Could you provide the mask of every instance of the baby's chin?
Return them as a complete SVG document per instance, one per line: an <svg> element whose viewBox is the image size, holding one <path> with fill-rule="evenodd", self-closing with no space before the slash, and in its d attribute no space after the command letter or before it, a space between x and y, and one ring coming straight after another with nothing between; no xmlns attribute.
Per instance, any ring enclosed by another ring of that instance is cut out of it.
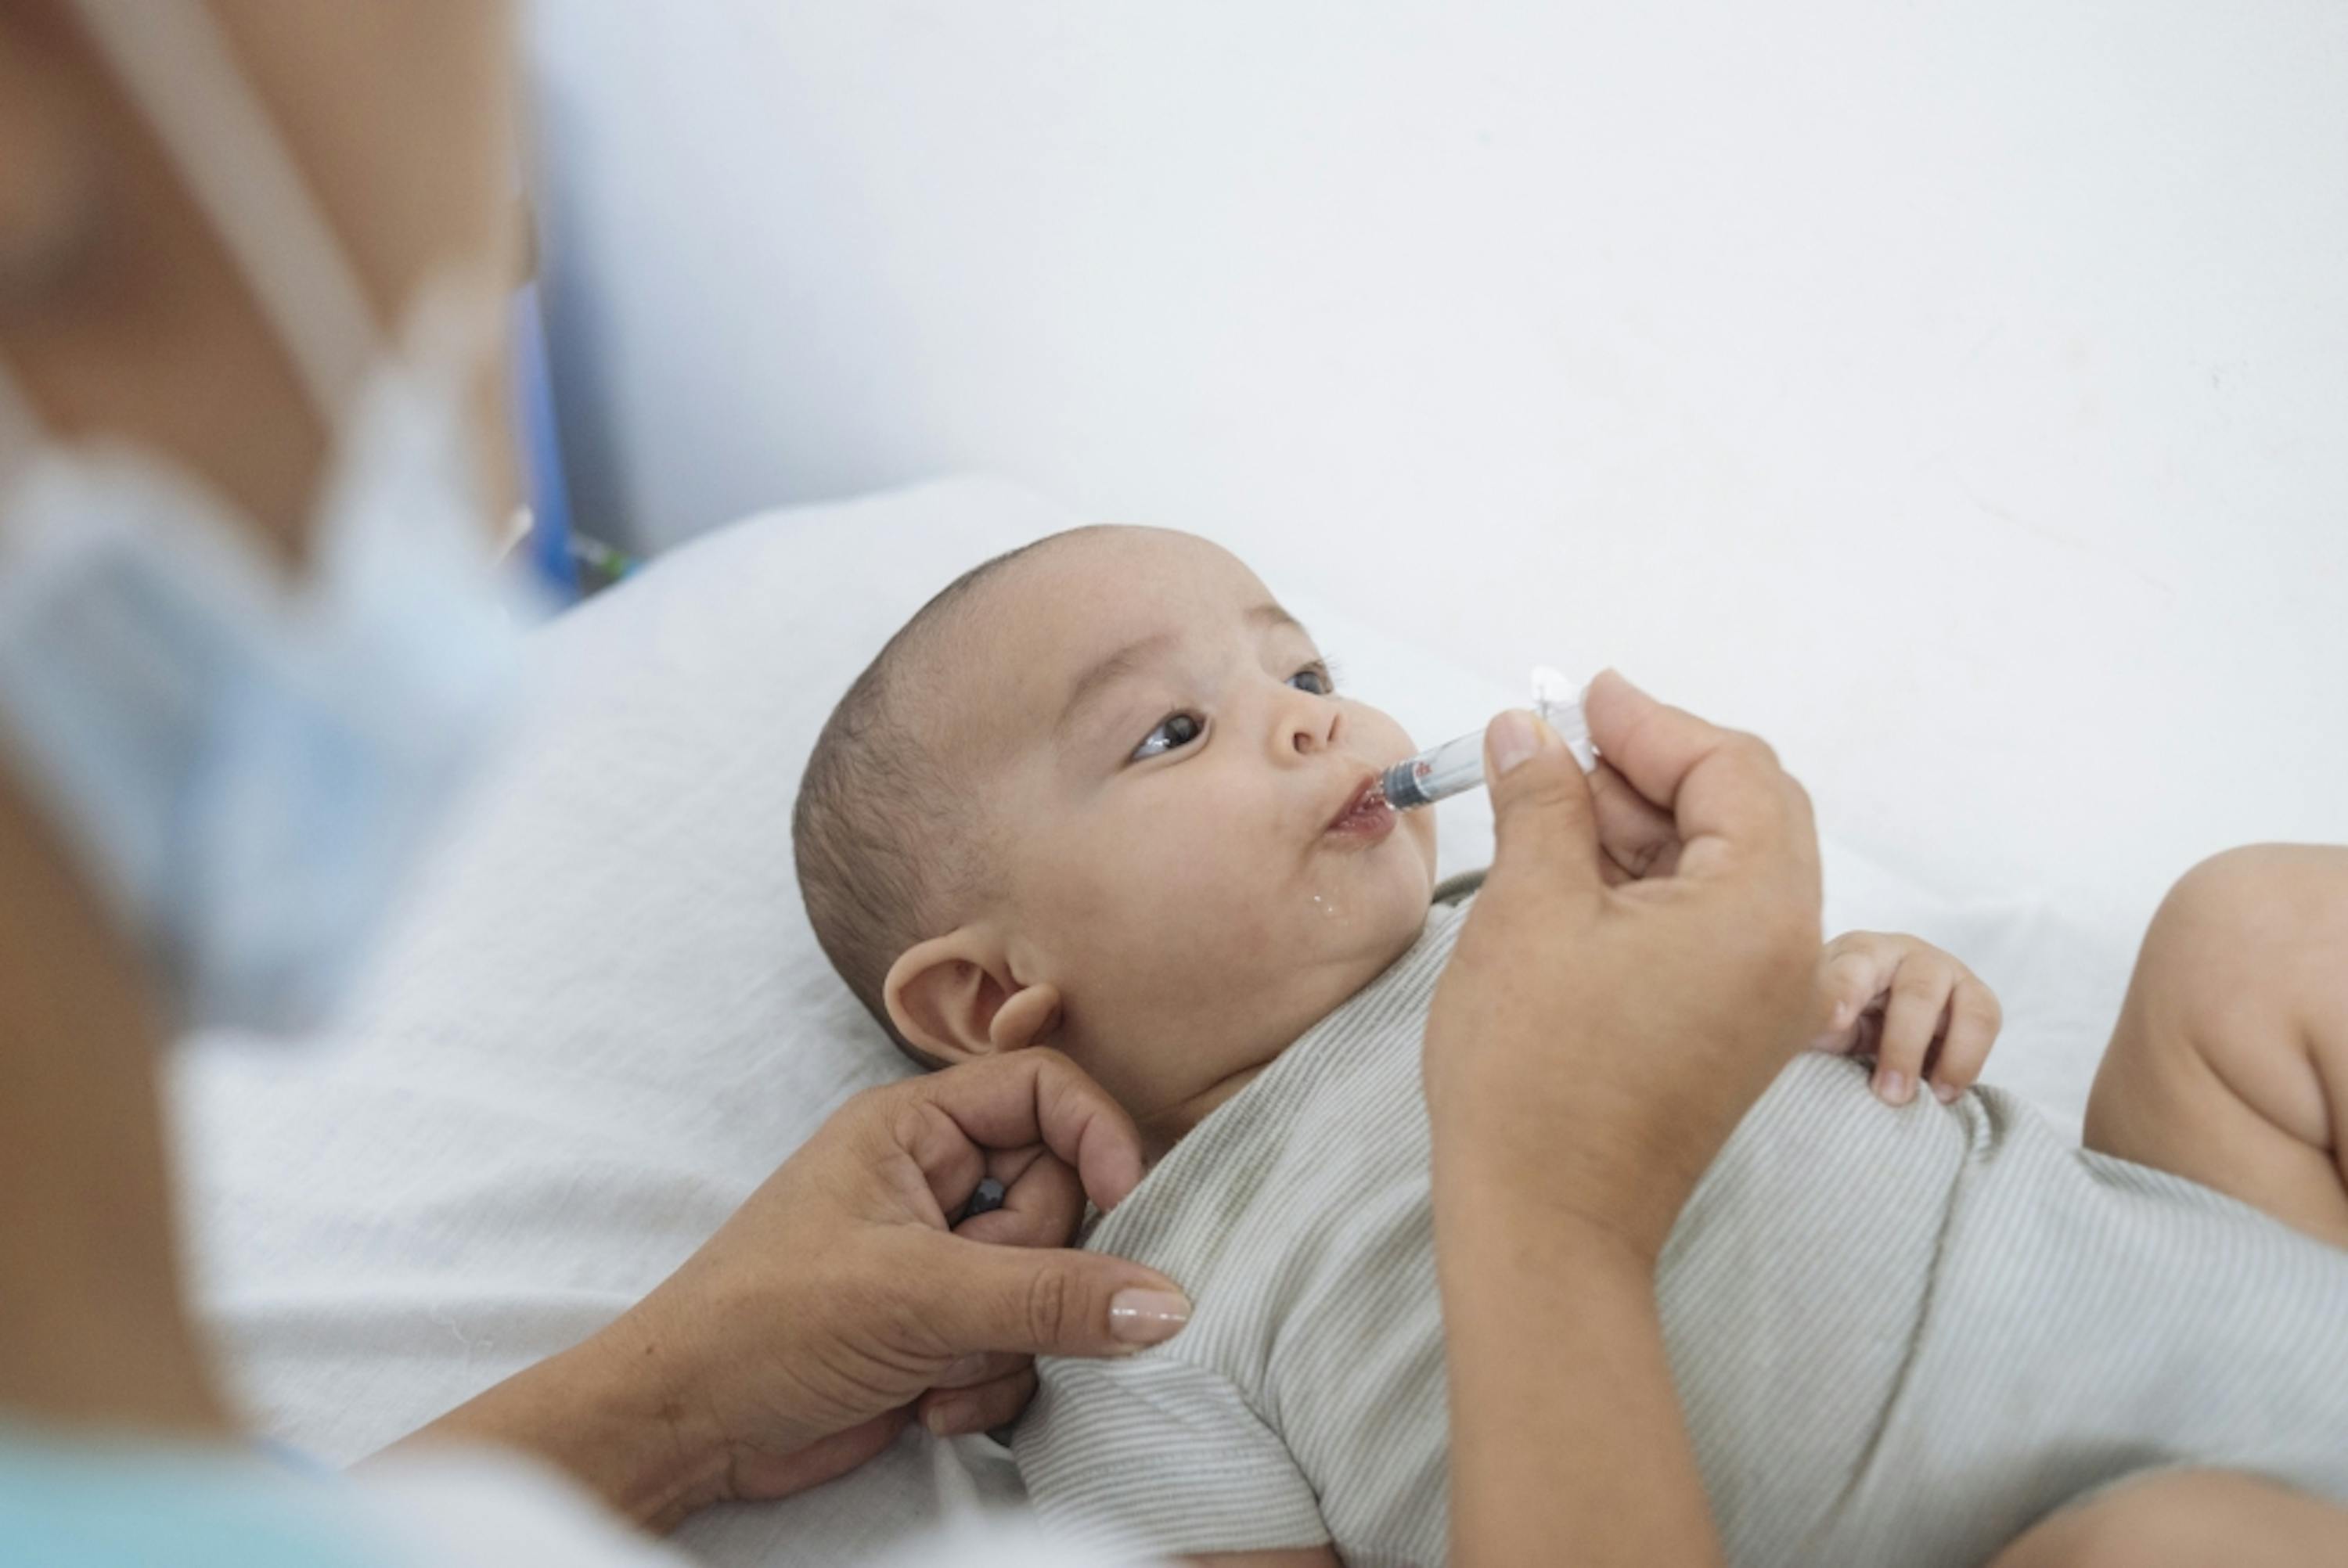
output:
<svg viewBox="0 0 2348 1568"><path fill-rule="evenodd" d="M1169 1052L1159 1059L1180 1061L1189 1081L1159 1082L1166 1094L1151 1108L1119 1096L1142 1129L1153 1163L1217 1106L1242 1090L1313 1026L1351 1001L1413 947L1424 931L1428 911L1428 879L1423 872L1416 880L1396 875L1340 896L1326 892L1309 896L1311 914L1289 941L1271 933L1262 955L1279 954L1281 960L1270 973L1258 967L1255 982L1232 984L1233 977L1221 971L1223 1025L1213 1030L1210 1050Z"/></svg>
<svg viewBox="0 0 2348 1568"><path fill-rule="evenodd" d="M1406 952L1424 929L1434 884L1432 841L1399 825L1390 839L1345 869L1352 875L1323 880L1309 897L1319 927L1307 940L1327 958L1336 959L1356 990Z"/></svg>

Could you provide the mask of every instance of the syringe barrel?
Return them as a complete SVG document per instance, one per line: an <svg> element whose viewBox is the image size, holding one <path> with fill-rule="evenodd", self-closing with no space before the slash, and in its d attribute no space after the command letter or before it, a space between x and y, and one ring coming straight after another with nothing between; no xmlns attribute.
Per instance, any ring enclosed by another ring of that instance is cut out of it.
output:
<svg viewBox="0 0 2348 1568"><path fill-rule="evenodd" d="M1423 806L1475 787L1483 782L1483 731L1458 737L1391 766L1381 777L1381 788L1389 804L1398 810ZM1579 702L1569 701L1536 701L1535 711L1558 732L1586 773L1595 768L1594 753Z"/></svg>
<svg viewBox="0 0 2348 1568"><path fill-rule="evenodd" d="M1456 739L1392 765L1382 777L1382 790L1389 804L1398 809L1425 805L1476 786L1483 781L1483 733L1479 731Z"/></svg>

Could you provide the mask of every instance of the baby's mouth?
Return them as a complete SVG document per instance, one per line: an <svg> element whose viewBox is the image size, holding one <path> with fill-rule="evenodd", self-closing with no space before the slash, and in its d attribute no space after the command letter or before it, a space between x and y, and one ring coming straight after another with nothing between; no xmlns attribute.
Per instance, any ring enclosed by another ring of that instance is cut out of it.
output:
<svg viewBox="0 0 2348 1568"><path fill-rule="evenodd" d="M1346 798L1323 831L1354 838L1373 840L1384 837L1394 827L1395 814L1377 787L1376 775L1366 776Z"/></svg>

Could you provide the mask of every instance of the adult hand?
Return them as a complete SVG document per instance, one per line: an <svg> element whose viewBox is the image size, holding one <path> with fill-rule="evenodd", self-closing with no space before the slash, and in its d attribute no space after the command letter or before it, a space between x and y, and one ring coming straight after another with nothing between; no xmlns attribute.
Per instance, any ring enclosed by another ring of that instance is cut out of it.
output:
<svg viewBox="0 0 2348 1568"><path fill-rule="evenodd" d="M1165 1340L1186 1322L1189 1306L1171 1281L1128 1261L1067 1249L1087 1197L1106 1210L1124 1199L1142 1175L1139 1139L1129 1119L1087 1076L1055 1051L1028 1050L865 1091L847 1102L673 1276L595 1337L512 1378L417 1434L418 1439L477 1438L523 1447L564 1467L639 1522L665 1529L708 1502L777 1498L845 1473L883 1450L916 1414L942 1433L981 1430L1012 1419L1033 1395L1032 1355L1116 1356ZM953 1228L950 1223L988 1175L1006 1188L1004 1206Z"/></svg>
<svg viewBox="0 0 2348 1568"><path fill-rule="evenodd" d="M1744 1112L1824 1020L1814 981L1820 953L1818 857L1808 798L1762 742L1659 703L1610 671L1591 684L1584 712L1606 764L1595 793L1559 738L1527 713L1502 714L1488 732L1488 774L1497 818L1497 857L1431 1005L1424 1068L1439 1160L1472 1161L1502 1189L1540 1195L1560 1214L1614 1234L1652 1258L1693 1186Z"/></svg>
<svg viewBox="0 0 2348 1568"><path fill-rule="evenodd" d="M1446 1331L1451 1420L1452 1563L1461 1568L1550 1560L1565 1550L1585 1564L1717 1563L1722 1554L1674 1389L1655 1296L1655 1264L1680 1208L1742 1114L1819 1023L1819 872L1808 800L1762 743L1658 703L1609 671L1591 684L1583 707L1594 739L1626 790L1593 792L1560 740L1525 713L1501 715L1487 732L1487 771L1498 825L1496 858L1432 1001L1423 1067L1434 1139L1434 1230Z"/></svg>

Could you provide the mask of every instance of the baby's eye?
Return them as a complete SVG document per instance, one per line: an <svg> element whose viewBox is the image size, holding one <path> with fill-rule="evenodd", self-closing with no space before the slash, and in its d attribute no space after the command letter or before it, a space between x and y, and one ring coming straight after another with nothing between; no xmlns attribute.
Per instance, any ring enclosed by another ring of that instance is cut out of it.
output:
<svg viewBox="0 0 2348 1568"><path fill-rule="evenodd" d="M1333 696L1334 689L1334 676L1325 661L1316 661L1301 669L1290 677L1288 683L1300 690L1322 696Z"/></svg>
<svg viewBox="0 0 2348 1568"><path fill-rule="evenodd" d="M1147 760L1189 744L1204 732L1204 721L1196 714L1185 712L1169 715L1159 724L1131 754L1131 761Z"/></svg>

